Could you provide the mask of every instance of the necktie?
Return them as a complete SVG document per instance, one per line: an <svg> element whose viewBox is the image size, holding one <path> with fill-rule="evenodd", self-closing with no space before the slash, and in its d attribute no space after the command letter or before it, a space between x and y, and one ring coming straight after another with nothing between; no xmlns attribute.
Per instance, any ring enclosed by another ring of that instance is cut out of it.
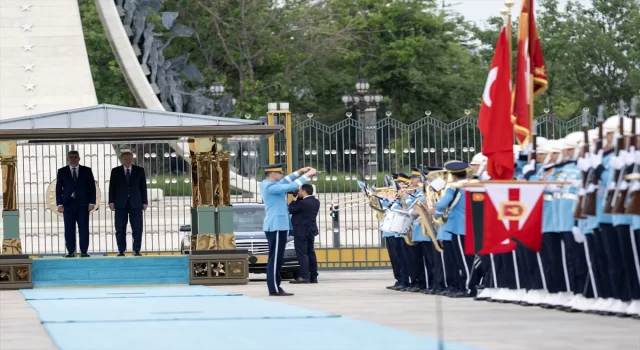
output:
<svg viewBox="0 0 640 350"><path fill-rule="evenodd" d="M126 180L127 184L129 184L130 178L130 169L126 169Z"/></svg>
<svg viewBox="0 0 640 350"><path fill-rule="evenodd" d="M73 180L76 181L77 179L77 177L76 168L72 168L72 172Z"/></svg>

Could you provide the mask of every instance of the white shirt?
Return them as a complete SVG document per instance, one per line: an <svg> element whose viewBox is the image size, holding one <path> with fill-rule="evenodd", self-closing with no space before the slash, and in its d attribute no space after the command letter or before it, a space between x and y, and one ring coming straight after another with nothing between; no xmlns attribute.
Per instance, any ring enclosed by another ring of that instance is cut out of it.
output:
<svg viewBox="0 0 640 350"><path fill-rule="evenodd" d="M126 176L127 170L129 170L129 174L131 174L132 170L132 166L128 168L123 166L125 174Z"/></svg>

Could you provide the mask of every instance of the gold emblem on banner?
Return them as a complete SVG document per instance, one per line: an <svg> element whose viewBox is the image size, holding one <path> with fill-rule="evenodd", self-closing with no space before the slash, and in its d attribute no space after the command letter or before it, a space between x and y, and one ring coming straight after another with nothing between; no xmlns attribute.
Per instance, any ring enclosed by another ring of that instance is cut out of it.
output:
<svg viewBox="0 0 640 350"><path fill-rule="evenodd" d="M56 202L56 187L57 179L54 179L49 185L46 192L46 205L48 209L49 209L54 213L59 216L63 216L63 213L58 212ZM98 185L98 181L95 181L96 193L96 206L92 212L97 211L101 202L101 191Z"/></svg>
<svg viewBox="0 0 640 350"><path fill-rule="evenodd" d="M525 215L526 211L526 207L519 201L508 201L506 202L502 202L499 204L500 208L498 215L499 220L505 220L516 221L522 219Z"/></svg>

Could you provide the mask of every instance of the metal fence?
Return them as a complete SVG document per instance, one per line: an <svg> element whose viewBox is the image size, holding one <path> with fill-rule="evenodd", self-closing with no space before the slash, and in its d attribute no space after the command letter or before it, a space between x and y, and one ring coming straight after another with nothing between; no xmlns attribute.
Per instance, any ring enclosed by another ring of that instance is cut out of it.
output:
<svg viewBox="0 0 640 350"><path fill-rule="evenodd" d="M355 179L360 179L381 186L384 176L392 172L409 172L411 167L437 166L454 159L468 161L480 150L481 140L476 118L467 115L451 123L444 123L429 116L411 124L405 124L391 118L385 118L372 125L366 125L357 120L349 118L330 126L306 117L296 120L293 127L297 166L312 166L320 171L312 180L322 204L318 220L320 232L317 244L320 248L348 248L381 247L377 220L363 201L342 209L336 217L330 216L329 203L339 197L360 198ZM30 254L56 254L65 252L63 219L55 210L55 180L57 169L66 166L66 153L73 148L80 153L81 164L92 167L101 198L96 211L90 216L91 252L116 252L113 214L108 208L108 188L111 169L119 165L117 153L127 148L135 153L134 163L146 169L150 198L150 208L144 214L143 251L179 251L182 237L180 225L190 224L191 191L190 162L187 142L159 140L154 142L69 144L21 143L18 147L18 199L20 210L20 230L24 252ZM261 176L260 163L262 147L259 139L232 139L231 167L232 171L233 203L262 201L256 193ZM552 139L559 138L570 132L579 130L582 122L580 118L564 121L548 115L538 118L540 135ZM285 156L283 147L275 151L277 159Z"/></svg>

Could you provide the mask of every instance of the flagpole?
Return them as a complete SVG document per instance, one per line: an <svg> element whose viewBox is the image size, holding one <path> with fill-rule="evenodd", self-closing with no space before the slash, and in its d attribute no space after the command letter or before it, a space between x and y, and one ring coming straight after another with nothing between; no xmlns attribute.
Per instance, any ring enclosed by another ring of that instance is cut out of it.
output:
<svg viewBox="0 0 640 350"><path fill-rule="evenodd" d="M507 37L509 57L509 71L511 76L513 76L512 67L511 57L512 49L512 31L511 8L515 2L512 0L506 0L504 3L506 7L501 10L500 12L504 19L507 32ZM511 102L510 115L514 116L513 115L514 102L515 96L515 92L513 86L513 81L514 80L510 81L512 94L511 95ZM515 129L514 127L513 135L515 144L516 138ZM515 122L514 125L515 128Z"/></svg>
<svg viewBox="0 0 640 350"><path fill-rule="evenodd" d="M534 77L535 75L533 71L529 71L529 84L528 89L529 103L530 101L529 108L529 125L533 126L534 114ZM522 0L527 2L528 13L528 18L533 18L534 14L532 5L534 0ZM531 30L536 30L529 25L527 25L527 29L529 33L527 33L527 37L531 39ZM533 41L532 43L530 39L529 43L529 47L533 46ZM527 48L530 55L531 53L531 49ZM529 133L528 137L531 137L531 133ZM529 19L527 20L531 23Z"/></svg>

